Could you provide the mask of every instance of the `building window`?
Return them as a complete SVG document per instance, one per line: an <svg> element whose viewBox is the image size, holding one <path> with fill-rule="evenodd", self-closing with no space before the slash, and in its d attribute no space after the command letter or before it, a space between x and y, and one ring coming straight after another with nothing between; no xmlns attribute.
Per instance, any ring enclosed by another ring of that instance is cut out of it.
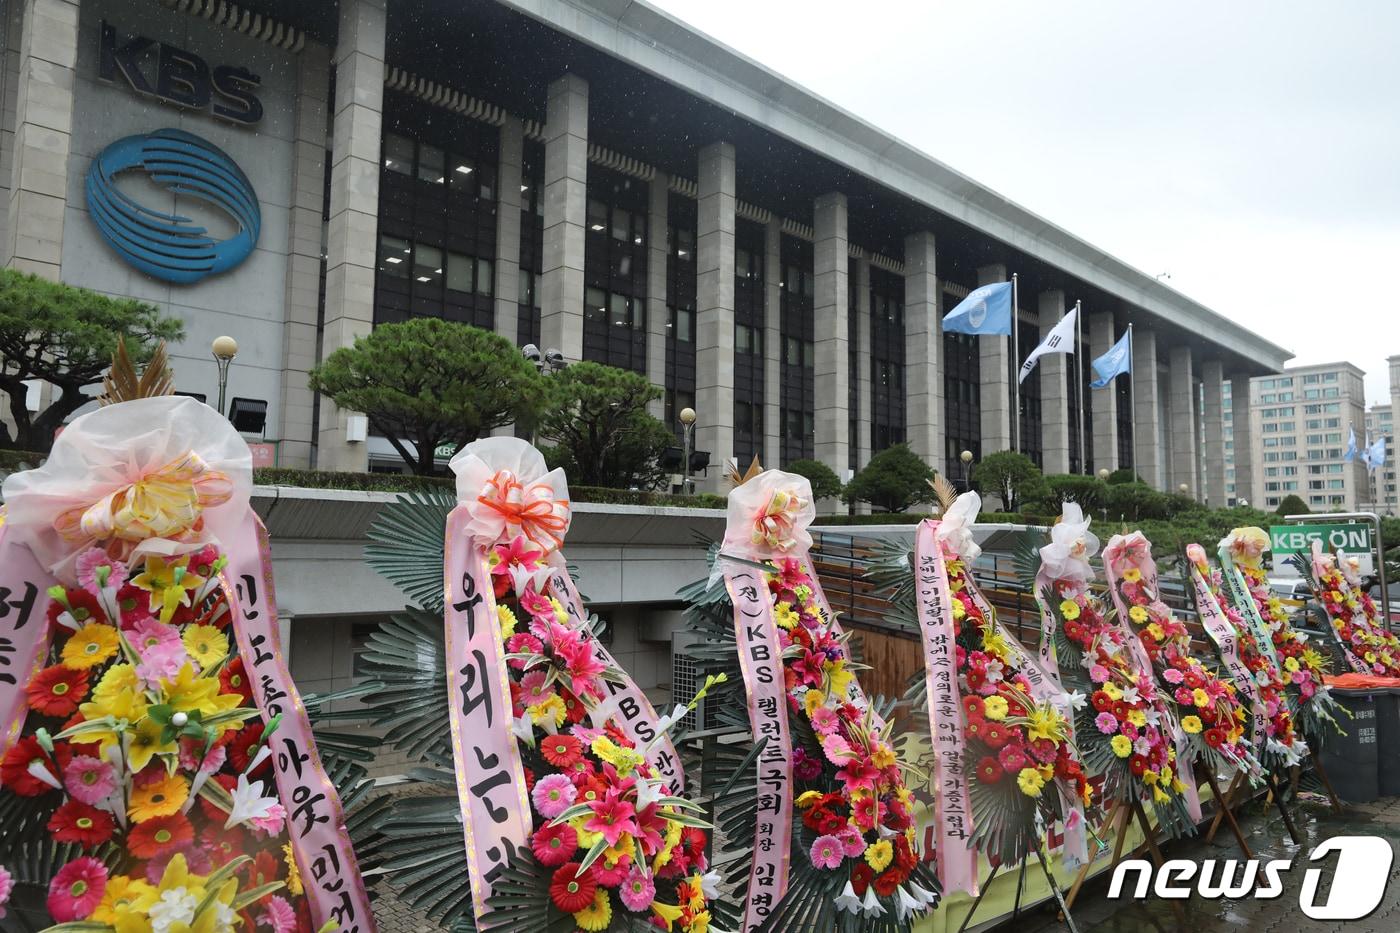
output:
<svg viewBox="0 0 1400 933"><path fill-rule="evenodd" d="M871 267L869 271L870 336L871 396L868 410L861 412L861 416L871 421L872 455L906 440L907 424L905 378L906 367L904 321L904 282L902 277L880 268Z"/></svg>
<svg viewBox="0 0 1400 933"><path fill-rule="evenodd" d="M648 186L643 182L599 166L589 166L585 238L585 286L594 297L601 293L607 310L584 315L584 359L646 373L645 305L647 296ZM586 304L590 309L595 302L588 300Z"/></svg>
<svg viewBox="0 0 1400 933"><path fill-rule="evenodd" d="M683 433L675 414L687 405L673 403L676 398L694 399L696 368L695 322L697 273L695 244L696 206L694 200L671 193L668 197L668 222L666 249L667 306L670 318L666 336L667 426L675 432L679 443Z"/></svg>
<svg viewBox="0 0 1400 933"><path fill-rule="evenodd" d="M785 416L780 455L783 466L797 459L811 459L814 455L814 436L811 430L794 433L791 429L795 424L808 425L814 420L815 395L814 354L813 245L809 242L784 234L780 242L780 267L784 270L780 285L780 330L784 348L778 387L780 407L790 412Z"/></svg>

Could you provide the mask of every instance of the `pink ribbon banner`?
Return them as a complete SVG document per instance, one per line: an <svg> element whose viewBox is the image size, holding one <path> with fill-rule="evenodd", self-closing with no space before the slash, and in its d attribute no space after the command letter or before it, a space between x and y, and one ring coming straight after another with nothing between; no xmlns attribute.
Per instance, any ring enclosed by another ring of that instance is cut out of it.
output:
<svg viewBox="0 0 1400 933"><path fill-rule="evenodd" d="M28 709L25 689L31 678L43 665L50 643L47 615L50 599L45 582L51 580L29 548L6 534L5 526L0 523L0 755L19 738Z"/></svg>
<svg viewBox="0 0 1400 933"><path fill-rule="evenodd" d="M680 758L670 738L660 730L658 717L653 706L632 678L623 672L623 683L605 679L604 686L607 694L592 711L591 717L596 727L611 722L617 724L639 749L645 750L647 759L658 776L666 781L671 795L678 795L684 790L684 776ZM588 617L581 598L566 569L555 566L548 577L548 593L559 599L573 618L577 627L583 627ZM594 656L609 669L622 670L605 646L595 638L590 638Z"/></svg>
<svg viewBox="0 0 1400 933"><path fill-rule="evenodd" d="M269 739L279 796L286 809L288 830L315 926L336 923L338 933L371 933L376 927L337 793L324 771L302 700L288 671L281 646L267 531L251 508L235 535L223 544L229 562L219 578L231 612L231 625L247 672L256 705L266 720L281 715L280 725Z"/></svg>
<svg viewBox="0 0 1400 933"><path fill-rule="evenodd" d="M919 525L914 556L914 569L920 633L924 650L930 736L934 755L934 803L939 835L937 849L939 880L945 892L960 891L976 896L978 886L976 852L972 844L973 821L964 757L966 748L957 678L955 624L944 556L936 535L939 522L929 519Z"/></svg>
<svg viewBox="0 0 1400 933"><path fill-rule="evenodd" d="M486 567L486 543L467 534L470 517L466 505L459 505L449 514L445 542L445 628L450 727L459 802L475 916L480 920L487 915L492 880L507 861L513 848L526 845L532 825L523 767L512 727L512 706L507 669L503 658L492 585Z"/></svg>
<svg viewBox="0 0 1400 933"><path fill-rule="evenodd" d="M1157 679L1154 665L1141 639L1129 624L1129 608L1124 601L1119 588L1124 570L1135 566L1141 574L1141 584L1151 599L1157 599L1157 568L1150 554L1150 545L1139 531L1130 536L1116 535L1103 550L1102 556L1109 593L1116 611L1113 622L1131 653L1136 669L1155 684ZM1160 690L1155 690L1156 708L1165 723L1169 723L1177 756L1179 774L1184 774L1185 797L1188 814L1196 823L1201 820L1199 789L1192 773L1185 770L1194 764L1188 739L1172 709L1166 703Z"/></svg>
<svg viewBox="0 0 1400 933"><path fill-rule="evenodd" d="M759 927L777 905L787 890L794 804L793 795L792 756L784 673L768 587L760 570L726 563L724 578L734 609L734 624L740 664L746 690L748 713L754 741L765 741L757 762L757 813L751 873L747 888L743 926L745 933Z"/></svg>
<svg viewBox="0 0 1400 933"><path fill-rule="evenodd" d="M1256 748L1262 747L1267 721L1267 712L1257 682L1240 657L1238 647L1238 634L1224 613L1201 572L1192 564L1190 571L1195 600L1203 627L1217 646L1222 660L1238 690L1247 692L1251 700L1251 744Z"/></svg>

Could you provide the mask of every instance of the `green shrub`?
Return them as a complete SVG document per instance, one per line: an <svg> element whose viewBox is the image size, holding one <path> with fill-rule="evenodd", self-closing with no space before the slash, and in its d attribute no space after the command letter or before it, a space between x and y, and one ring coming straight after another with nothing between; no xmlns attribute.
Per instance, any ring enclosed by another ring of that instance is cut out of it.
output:
<svg viewBox="0 0 1400 933"><path fill-rule="evenodd" d="M1275 513L1281 517L1285 517L1293 515L1299 515L1310 514L1311 511L1304 501L1297 494L1290 494L1281 501Z"/></svg>
<svg viewBox="0 0 1400 933"><path fill-rule="evenodd" d="M815 499L839 498L842 494L843 486L836 473L825 464L813 459L799 459L787 465L784 471L802 476L809 479Z"/></svg>

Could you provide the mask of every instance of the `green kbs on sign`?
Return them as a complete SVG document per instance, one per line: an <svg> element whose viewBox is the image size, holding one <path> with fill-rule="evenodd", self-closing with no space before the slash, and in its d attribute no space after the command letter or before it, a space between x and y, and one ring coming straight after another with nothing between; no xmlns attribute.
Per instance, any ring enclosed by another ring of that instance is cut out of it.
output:
<svg viewBox="0 0 1400 933"><path fill-rule="evenodd" d="M1371 525L1363 524L1340 523L1336 524L1295 524L1270 526L1271 546L1274 555L1304 554L1311 553L1312 541L1321 541L1324 551L1339 551L1350 554L1365 554L1373 552Z"/></svg>

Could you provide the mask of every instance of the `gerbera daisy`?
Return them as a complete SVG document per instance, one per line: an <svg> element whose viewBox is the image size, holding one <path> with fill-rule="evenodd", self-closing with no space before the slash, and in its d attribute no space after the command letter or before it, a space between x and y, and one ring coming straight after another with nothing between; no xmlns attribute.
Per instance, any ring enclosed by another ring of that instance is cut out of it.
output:
<svg viewBox="0 0 1400 933"><path fill-rule="evenodd" d="M60 655L64 664L71 668L83 670L96 666L108 660L116 654L119 643L116 628L102 623L93 622L82 626L64 645Z"/></svg>
<svg viewBox="0 0 1400 933"><path fill-rule="evenodd" d="M567 824L557 825L546 824L531 836L531 849L537 861L547 867L557 867L567 862L578 849L578 837L573 827Z"/></svg>
<svg viewBox="0 0 1400 933"><path fill-rule="evenodd" d="M251 686L241 657L235 657L220 671L219 678L222 692L226 694L236 694L242 698L241 706L250 706L252 702Z"/></svg>
<svg viewBox="0 0 1400 933"><path fill-rule="evenodd" d="M575 913L586 908L592 903L597 892L597 886L590 870L579 875L580 862L568 862L554 872L549 889L552 902L557 908L566 913Z"/></svg>
<svg viewBox="0 0 1400 933"><path fill-rule="evenodd" d="M297 921L296 912L283 897L275 895L268 899L264 912L259 916L258 926L270 926L272 933L293 933L297 928Z"/></svg>
<svg viewBox="0 0 1400 933"><path fill-rule="evenodd" d="M87 672L60 664L45 668L33 676L26 688L29 708L42 715L65 718L77 712L78 705L87 695L89 687Z"/></svg>
<svg viewBox="0 0 1400 933"><path fill-rule="evenodd" d="M142 859L155 859L164 854L170 853L193 840L193 828L184 814L176 813L171 815L154 818L133 826L127 836L127 848L134 857Z"/></svg>
<svg viewBox="0 0 1400 933"><path fill-rule="evenodd" d="M605 930L610 925L612 916L611 901L606 891L597 890L591 903L582 910L574 912L574 920L581 929L591 932Z"/></svg>
<svg viewBox="0 0 1400 933"><path fill-rule="evenodd" d="M578 789L567 776L560 774L553 774L540 779L536 783L531 795L535 807L545 819L553 819L570 807L577 799Z"/></svg>
<svg viewBox="0 0 1400 933"><path fill-rule="evenodd" d="M113 765L94 757L80 755L72 758L64 769L64 786L73 798L83 803L95 805L110 796L117 786Z"/></svg>
<svg viewBox="0 0 1400 933"><path fill-rule="evenodd" d="M18 795L32 797L41 795L60 786L57 777L53 777L53 766L34 735L29 735L22 738L8 749L0 760L0 783ZM51 776L52 783L36 777L30 770L32 765L37 765Z"/></svg>
<svg viewBox="0 0 1400 933"><path fill-rule="evenodd" d="M183 644L189 655L197 661L202 669L208 670L226 657L229 651L228 637L218 629L210 625L190 625L185 628L182 637Z"/></svg>
<svg viewBox="0 0 1400 933"><path fill-rule="evenodd" d="M545 738L540 743L540 751L546 761L558 768L567 769L571 767L581 759L581 744L577 738L566 734L560 734Z"/></svg>
<svg viewBox="0 0 1400 933"><path fill-rule="evenodd" d="M647 910L650 906L655 897L655 885L650 876L639 868L633 868L619 889L619 894L624 905L631 911L640 912Z"/></svg>
<svg viewBox="0 0 1400 933"><path fill-rule="evenodd" d="M107 812L75 800L68 800L54 812L47 823L47 828L55 841L65 843L76 843L85 849L91 849L109 840L113 834L115 826L112 816Z"/></svg>
<svg viewBox="0 0 1400 933"><path fill-rule="evenodd" d="M63 866L50 882L47 904L50 915L56 922L63 923L83 920L89 917L102 901L108 874L107 870L101 862L91 857L81 857Z"/></svg>
<svg viewBox="0 0 1400 933"><path fill-rule="evenodd" d="M184 778L177 774L170 774L144 786L134 788L131 794L128 810L130 818L138 824L158 817L167 816L178 812L188 797L189 787Z"/></svg>

